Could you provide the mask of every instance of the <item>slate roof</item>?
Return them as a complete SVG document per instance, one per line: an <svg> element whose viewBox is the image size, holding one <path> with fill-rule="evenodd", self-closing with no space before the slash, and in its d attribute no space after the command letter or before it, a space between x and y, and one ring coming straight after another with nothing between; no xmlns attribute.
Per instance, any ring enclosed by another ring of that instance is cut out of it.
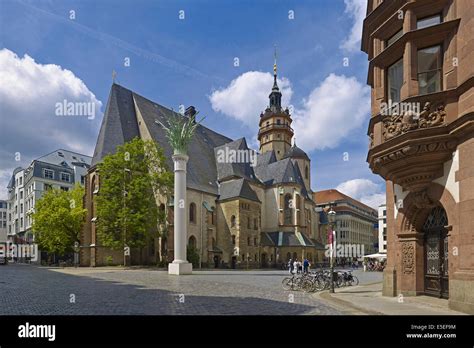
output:
<svg viewBox="0 0 474 348"><path fill-rule="evenodd" d="M279 231L275 232L263 232L261 235L261 242L262 246L285 247L293 246L304 247L309 247L313 248L320 247L320 245L316 245L314 241L307 237L304 233L296 232L284 232Z"/></svg>
<svg viewBox="0 0 474 348"><path fill-rule="evenodd" d="M310 160L307 154L300 148L295 145L297 144L293 144L283 157L284 158L302 158L307 160L310 161Z"/></svg>
<svg viewBox="0 0 474 348"><path fill-rule="evenodd" d="M248 199L253 201L260 202L254 190L253 191L246 179L241 178L241 179L226 181L220 184L219 191L220 195L219 196L219 200L221 201L225 200L239 197Z"/></svg>
<svg viewBox="0 0 474 348"><path fill-rule="evenodd" d="M249 153L251 152L255 156L256 156L256 152L248 148L245 138L241 138L217 147L214 149L216 158L217 174L217 179L220 181L234 177L241 177L252 181L256 181L256 179L254 171L250 161L251 161ZM241 158L236 157L235 162L229 162L227 156L222 156L222 154L229 154L232 152L237 153L239 152L248 154L245 157ZM220 161L221 157L224 157L225 161ZM257 160L258 156L254 159Z"/></svg>
<svg viewBox="0 0 474 348"><path fill-rule="evenodd" d="M99 135L92 163L97 164L105 155L115 152L117 146L121 145L139 135L138 130L137 116L135 113L134 102L137 108L153 138L163 149L167 162L168 168L173 168L172 157L173 151L167 140L164 129L155 121L157 120L166 125L168 117L186 117L151 101L117 84L113 84ZM213 149L233 140L215 132L202 125L199 125L188 149L189 161L187 167L187 187L194 189L215 194L218 194L216 163Z"/></svg>
<svg viewBox="0 0 474 348"><path fill-rule="evenodd" d="M250 163L222 163L216 160L217 151L221 149L254 151L248 148L245 138L234 140L213 131L203 125L199 125L188 149L189 161L187 167L187 187L193 189L218 195L220 200L228 199L232 197L242 197L253 200L258 201L258 197L250 187L249 182L268 185L291 183L296 183L302 186L301 194L312 201L295 160L289 157L278 162L273 151L257 155L257 164L254 168ZM139 95L115 83L112 85L92 161L92 165L99 163L104 156L115 152L118 146L139 136L138 113L142 118L152 138L163 148L169 170L173 168L172 157L173 151L167 140L164 129L157 121L167 125L167 119L171 117L186 117ZM220 189L216 182L220 181Z"/></svg>
<svg viewBox="0 0 474 348"><path fill-rule="evenodd" d="M75 166L81 166L86 168L91 165L92 157L81 154L72 151L61 149L56 150L35 160L37 161L55 165L60 166L73 168Z"/></svg>

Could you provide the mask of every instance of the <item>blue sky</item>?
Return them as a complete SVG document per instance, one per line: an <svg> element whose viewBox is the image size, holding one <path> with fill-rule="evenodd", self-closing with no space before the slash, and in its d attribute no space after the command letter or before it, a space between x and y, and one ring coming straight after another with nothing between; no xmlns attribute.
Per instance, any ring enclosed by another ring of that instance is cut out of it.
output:
<svg viewBox="0 0 474 348"><path fill-rule="evenodd" d="M294 108L297 145L307 151L312 160L312 189L317 190L337 187L373 205L381 199L384 191L383 180L371 173L365 160L368 142L366 131L369 118L369 90L366 84L367 56L359 50L358 33L365 1L355 0L260 1L226 0L160 1L129 0L37 1L1 0L0 5L0 49L10 66L0 72L11 85L0 89L0 111L3 125L2 138L9 142L2 144L0 174L3 187L11 169L58 148L67 148L92 154L102 115L90 121L86 118L59 120L50 115L48 106L34 108L25 105L27 101L45 103L48 97L61 100L63 93L70 98L88 99L101 101L100 111L104 111L112 80L112 70L117 71L117 82L135 92L166 106L178 109L180 104L196 106L202 116L206 116L205 125L232 138L245 137L254 145L260 110L268 103L266 86L272 70L274 45L277 45L279 77L291 97L288 101ZM24 154L19 164L11 157L17 152ZM24 113L25 122L14 121L15 115ZM35 62L23 60L26 53ZM16 84L33 87L21 90ZM344 58L348 58L349 66L343 66ZM184 19L179 19L180 11L184 11ZM123 66L128 57L131 66ZM239 66L234 66L235 58L239 59ZM57 65L55 69L48 68L48 64ZM264 98L255 99L260 94Z"/></svg>

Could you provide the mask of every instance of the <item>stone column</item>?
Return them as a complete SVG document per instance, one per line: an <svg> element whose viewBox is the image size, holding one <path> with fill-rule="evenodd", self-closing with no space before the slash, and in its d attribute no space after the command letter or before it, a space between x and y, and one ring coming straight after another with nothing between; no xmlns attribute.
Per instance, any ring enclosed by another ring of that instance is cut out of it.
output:
<svg viewBox="0 0 474 348"><path fill-rule="evenodd" d="M187 224L186 211L187 207L186 198L186 166L189 156L182 154L176 154L172 156L174 163L174 227L174 261L169 266L169 274L177 275L192 274L192 265L187 260L186 254L187 236Z"/></svg>

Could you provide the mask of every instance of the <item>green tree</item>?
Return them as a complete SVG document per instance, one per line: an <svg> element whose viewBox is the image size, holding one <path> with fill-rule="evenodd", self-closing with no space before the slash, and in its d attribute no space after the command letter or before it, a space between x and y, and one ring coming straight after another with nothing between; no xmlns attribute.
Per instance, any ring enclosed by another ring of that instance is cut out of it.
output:
<svg viewBox="0 0 474 348"><path fill-rule="evenodd" d="M192 263L193 267L197 268L199 265L200 258L199 251L196 247L193 247L188 245L187 248L187 261L191 263Z"/></svg>
<svg viewBox="0 0 474 348"><path fill-rule="evenodd" d="M77 184L72 190L66 191L55 189L46 191L36 203L35 207L35 211L32 215L33 221L32 229L35 236L35 240L41 249L50 253L55 253L61 255L73 251L74 243L79 241L79 235L83 225L86 212L82 204L84 192L84 188Z"/></svg>
<svg viewBox="0 0 474 348"><path fill-rule="evenodd" d="M153 238L159 236L159 226L165 224L165 212L158 209L156 202L158 196L168 197L173 187L173 174L167 170L163 151L154 141L145 141L139 138L134 139L118 147L116 153L105 156L103 160L98 166L100 189L96 197L97 219L96 223L98 236L102 245L116 249L122 249L125 245L131 248L139 248L145 246Z"/></svg>

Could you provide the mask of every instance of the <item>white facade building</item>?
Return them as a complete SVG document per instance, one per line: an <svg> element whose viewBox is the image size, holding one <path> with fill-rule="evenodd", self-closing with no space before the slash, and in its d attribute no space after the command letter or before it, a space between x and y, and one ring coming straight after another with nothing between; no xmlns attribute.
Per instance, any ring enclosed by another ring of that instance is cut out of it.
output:
<svg viewBox="0 0 474 348"><path fill-rule="evenodd" d="M4 200L0 200L0 243L6 242L7 240L7 225L8 221L7 216L7 210L8 202Z"/></svg>
<svg viewBox="0 0 474 348"><path fill-rule="evenodd" d="M33 213L36 201L41 198L43 192L53 188L67 190L73 188L76 183L83 185L87 171L91 162L91 157L65 150L59 149L37 159L32 161L26 169L16 168L8 186L8 218L7 229L8 239L14 242L33 242L33 234L31 230L33 222L31 215Z"/></svg>
<svg viewBox="0 0 474 348"><path fill-rule="evenodd" d="M386 210L386 206L387 205L383 204L378 207L378 231L379 229L378 238L379 252L382 253L386 253L387 251L387 229Z"/></svg>

